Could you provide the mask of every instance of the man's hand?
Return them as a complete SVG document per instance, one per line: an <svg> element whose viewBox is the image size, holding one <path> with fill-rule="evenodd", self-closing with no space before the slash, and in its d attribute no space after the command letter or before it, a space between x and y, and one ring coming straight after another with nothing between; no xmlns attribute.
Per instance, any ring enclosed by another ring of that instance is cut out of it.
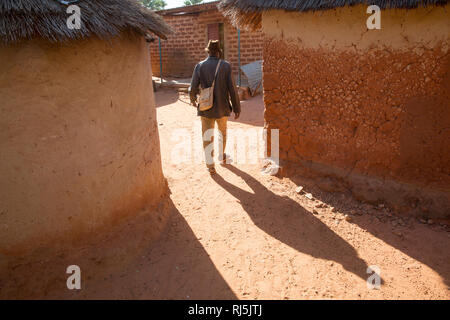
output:
<svg viewBox="0 0 450 320"><path fill-rule="evenodd" d="M238 119L240 115L240 113L235 113L234 119Z"/></svg>
<svg viewBox="0 0 450 320"><path fill-rule="evenodd" d="M195 99L191 99L191 104L192 106L197 107L197 101Z"/></svg>

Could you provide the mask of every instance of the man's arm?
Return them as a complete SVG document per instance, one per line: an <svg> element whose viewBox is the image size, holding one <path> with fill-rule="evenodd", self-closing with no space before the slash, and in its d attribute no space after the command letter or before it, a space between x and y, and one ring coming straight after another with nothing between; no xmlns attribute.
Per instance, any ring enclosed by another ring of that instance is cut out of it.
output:
<svg viewBox="0 0 450 320"><path fill-rule="evenodd" d="M234 83L234 79L233 81L232 75L231 66L228 71L227 80L227 85L230 98L232 106L232 109L235 114L235 118L236 120L239 116L241 111L240 101L238 97L236 85Z"/></svg>
<svg viewBox="0 0 450 320"><path fill-rule="evenodd" d="M191 103L192 104L195 106L197 106L197 94L199 93L199 89L200 81L198 69L199 68L199 64L197 64L194 69L191 81L191 84L189 88L189 91Z"/></svg>

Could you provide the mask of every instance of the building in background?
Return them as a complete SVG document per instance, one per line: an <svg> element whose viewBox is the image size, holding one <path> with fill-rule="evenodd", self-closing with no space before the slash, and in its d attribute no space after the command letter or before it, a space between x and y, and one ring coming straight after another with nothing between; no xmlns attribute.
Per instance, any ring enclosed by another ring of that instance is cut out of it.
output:
<svg viewBox="0 0 450 320"><path fill-rule="evenodd" d="M238 75L238 31L217 9L218 1L158 11L156 12L162 16L166 23L172 27L174 33L168 36L167 40L161 42L162 72L164 77L191 77L195 64L204 59L207 55L204 49L209 40L220 40L224 53L223 58L232 64L234 74ZM249 31L241 30L240 35L240 63L244 65L262 59L262 33L258 31ZM150 44L153 75L160 76L160 57L158 40Z"/></svg>

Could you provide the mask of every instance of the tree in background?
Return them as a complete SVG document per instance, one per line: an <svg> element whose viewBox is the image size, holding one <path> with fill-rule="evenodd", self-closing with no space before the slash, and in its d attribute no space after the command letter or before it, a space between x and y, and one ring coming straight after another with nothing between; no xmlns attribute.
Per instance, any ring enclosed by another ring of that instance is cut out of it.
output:
<svg viewBox="0 0 450 320"><path fill-rule="evenodd" d="M203 0L185 0L184 3L185 6L194 5L199 4L203 2Z"/></svg>
<svg viewBox="0 0 450 320"><path fill-rule="evenodd" d="M138 0L142 5L152 10L162 10L168 4L163 0Z"/></svg>

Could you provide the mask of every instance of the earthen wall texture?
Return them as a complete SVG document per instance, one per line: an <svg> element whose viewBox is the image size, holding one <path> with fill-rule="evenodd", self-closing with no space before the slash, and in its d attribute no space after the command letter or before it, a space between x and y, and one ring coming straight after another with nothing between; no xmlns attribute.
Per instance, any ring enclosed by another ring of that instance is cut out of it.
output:
<svg viewBox="0 0 450 320"><path fill-rule="evenodd" d="M230 24L228 20L224 17L216 9L194 14L190 14L173 16L167 15L163 16L164 20L173 28L174 34L168 36L168 40L161 40L161 44L163 77L190 77L196 64L208 56L204 50L208 42L207 25L215 23L224 23L224 59L231 63L233 69L233 73L237 75L238 67L238 30ZM241 29L241 65L247 64L262 59L262 34L260 31L252 32ZM160 76L160 59L159 55L158 38L150 46L153 75Z"/></svg>
<svg viewBox="0 0 450 320"><path fill-rule="evenodd" d="M356 27L361 33L350 30L335 30L339 25L332 26L337 17L346 24L359 18L364 26L366 17L355 10L343 10L325 17L312 14L292 22L296 16L277 12L265 14L262 21L266 29L263 52L265 120L266 127L280 129L280 158L287 169L320 173L322 177L334 177L365 200L386 202L396 207L419 215L446 216L450 214L450 91L449 14L439 10L430 21L423 18L422 12L410 13L409 19L403 20L401 12L381 14L386 30L369 31ZM326 20L331 24L327 42L319 35L314 36L313 30ZM415 21L423 26L438 24L431 35L429 27L410 37L408 29ZM363 40L364 33L378 32L375 39ZM277 31L271 28L282 19L287 23ZM403 44L400 38L407 38ZM401 33L396 39L395 32Z"/></svg>
<svg viewBox="0 0 450 320"><path fill-rule="evenodd" d="M102 240L100 236L109 237L111 231L133 219L140 219L141 224L146 223L146 233L156 235L164 224L165 215L159 207L166 197L168 188L162 173L154 97L151 88L151 74L148 45L143 38L134 34L123 34L107 42L94 37L64 44L54 44L40 39L24 41L17 45L0 47L0 114L0 174L2 178L0 185L0 269L10 259L65 250L86 245L93 239Z"/></svg>

